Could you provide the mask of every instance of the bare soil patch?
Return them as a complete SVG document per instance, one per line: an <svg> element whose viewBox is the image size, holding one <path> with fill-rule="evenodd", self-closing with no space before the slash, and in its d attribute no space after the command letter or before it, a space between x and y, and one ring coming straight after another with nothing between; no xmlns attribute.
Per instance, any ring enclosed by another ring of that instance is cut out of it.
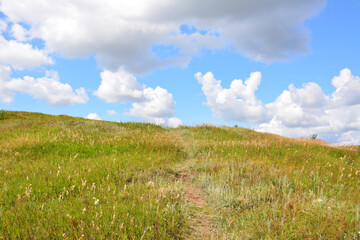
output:
<svg viewBox="0 0 360 240"><path fill-rule="evenodd" d="M179 180L183 182L186 186L185 196L191 205L191 209L193 209L190 223L191 231L187 234L187 239L217 239L216 230L216 226L215 222L211 216L213 211L207 202L206 197L206 193L200 188L196 186L191 180L189 176L190 172L181 172L178 177Z"/></svg>

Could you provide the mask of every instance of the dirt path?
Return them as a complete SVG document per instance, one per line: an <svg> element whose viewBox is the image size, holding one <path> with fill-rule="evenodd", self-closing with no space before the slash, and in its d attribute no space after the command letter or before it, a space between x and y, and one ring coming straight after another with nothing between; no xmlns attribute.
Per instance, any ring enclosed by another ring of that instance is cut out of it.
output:
<svg viewBox="0 0 360 240"><path fill-rule="evenodd" d="M190 205L191 213L190 227L191 229L187 235L187 239L217 239L216 230L216 225L213 219L213 210L208 204L206 200L206 195L203 190L198 187L192 182L191 177L192 176L191 171L187 169L179 172L178 178L184 183L185 187L185 195Z"/></svg>
<svg viewBox="0 0 360 240"><path fill-rule="evenodd" d="M218 239L217 229L215 220L215 216L216 210L209 205L207 201L206 193L191 180L196 177L196 172L192 171L192 166L197 163L194 158L194 154L196 147L196 142L187 140L186 134L180 132L174 135L178 142L182 143L184 147L189 154L189 159L181 163L175 167L178 174L178 180L182 182L184 186L185 196L187 200L190 205L191 217L189 224L191 230L185 235L185 239L195 240L196 239L202 240L209 239Z"/></svg>

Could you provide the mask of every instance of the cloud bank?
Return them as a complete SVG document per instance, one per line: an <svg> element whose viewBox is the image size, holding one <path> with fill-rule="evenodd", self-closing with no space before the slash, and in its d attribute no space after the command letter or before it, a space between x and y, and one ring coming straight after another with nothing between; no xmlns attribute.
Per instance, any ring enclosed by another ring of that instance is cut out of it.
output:
<svg viewBox="0 0 360 240"><path fill-rule="evenodd" d="M344 143L360 144L360 78L357 76L353 76L349 69L342 69L340 74L332 79L332 84L336 90L330 95L325 95L320 86L313 82L306 83L300 88L290 85L288 90L284 90L278 98L272 103L264 104L255 96L255 92L260 84L261 76L259 72L251 73L250 77L244 82L241 80L234 80L231 84L229 89L223 89L221 86L221 81L214 78L213 74L209 72L204 75L200 73L194 74L201 85L207 100L207 104L210 108L216 117L229 121L253 123L262 123L254 128L258 131L274 133L291 137L307 137L311 134L316 133L322 138ZM333 136L337 139L329 139Z"/></svg>
<svg viewBox="0 0 360 240"><path fill-rule="evenodd" d="M201 52L204 48L212 50L229 47L253 60L268 63L289 59L296 55L303 55L309 52L308 43L310 39L308 30L302 25L305 20L317 14L325 6L325 0L275 0L271 1L249 0L210 1L204 0L185 1L181 0L135 0L131 1L123 0L115 1L109 0L99 1L91 0L87 1L79 0L68 1L62 0L33 0L30 5L29 0L1 0L0 10L8 17L8 21L14 23L11 32L18 41L25 41L31 38L43 39L48 50L70 58L86 57L90 54L95 54L96 58L103 69L116 70L120 67L133 74L143 74L153 69L172 65L179 66L186 66L193 56ZM163 52L153 51L156 46L160 49L172 48L174 53L163 56ZM39 62L49 62L39 51ZM181 26L188 25L192 31L184 31ZM23 28L19 23L26 23L30 29Z"/></svg>
<svg viewBox="0 0 360 240"><path fill-rule="evenodd" d="M232 50L253 60L268 63L290 59L294 56L308 53L309 32L302 24L307 19L317 14L325 4L325 0L274 0L270 2L257 0L229 1L214 1L196 0L192 1L172 0L121 0L117 1L107 0L102 1L64 0L32 0L1 0L0 11L6 15L0 22L0 33L7 32L8 38L0 36L0 46L3 50L0 54L1 77L0 98L5 102L11 102L15 95L14 91L27 93L39 99L44 99L52 106L64 106L87 102L88 98L83 87L73 91L70 85L61 83L57 74L52 73L37 79L27 76L17 79L12 79L6 70L8 66L16 70L33 68L54 63L50 56L54 55L69 58L85 58L93 54L102 70L100 87L93 94L109 103L117 103L132 102L132 107L127 114L151 122L159 123L167 120L170 127L180 125L179 120L171 119L175 112L175 103L171 93L160 87L152 88L139 84L135 76L148 73L155 68L174 66L186 67L193 57L199 55L205 50ZM214 88L210 94L220 95L211 105L213 109L220 118L233 119L226 108L230 109L239 108L245 109L246 113L240 111L236 112L236 117L251 122L260 122L267 115L263 104L255 97L254 93L259 83L260 75L256 74L243 83L237 80L229 90L223 89L213 80ZM30 43L34 38L44 42L44 49L38 49ZM210 76L205 76L204 81L211 81Z"/></svg>
<svg viewBox="0 0 360 240"><path fill-rule="evenodd" d="M153 88L140 84L135 76L150 73L153 69L171 66L186 67L193 57L199 55L205 50L225 50L234 51L253 60L269 64L274 62L288 60L295 56L309 54L310 31L304 26L304 21L318 14L325 4L325 0L280 0L264 1L260 0L222 1L195 0L191 1L175 0L135 0L131 1L59 0L11 0L1 0L0 10L5 16L0 22L0 101L5 102L12 102L17 92L27 93L38 99L43 99L53 106L66 106L89 101L84 88L73 90L69 84L61 82L56 72L48 71L44 77L36 78L28 76L14 79L10 76L13 70L33 69L41 66L55 64L51 56L59 56L67 58L85 58L93 54L102 70L101 83L93 94L109 103L122 103L129 102L133 105L126 114L140 118L144 121L171 126L181 126L181 120L173 117L175 113L175 102L171 93L160 87ZM261 73L257 72L251 74L245 81L238 79L234 80L228 89L222 88L220 80L216 80L212 73L195 75L206 97L208 105L216 117L229 121L244 122L258 124L257 130L278 133L283 135L304 136L314 133L324 136L337 133L339 141L352 142L359 141L360 84L359 77L352 75L350 69L344 69L332 81L335 91L329 95L324 94L320 86L312 82L305 84L300 88L290 85L274 102L265 104L258 99L255 94L261 82ZM40 49L33 45L34 38L44 42L44 47Z"/></svg>

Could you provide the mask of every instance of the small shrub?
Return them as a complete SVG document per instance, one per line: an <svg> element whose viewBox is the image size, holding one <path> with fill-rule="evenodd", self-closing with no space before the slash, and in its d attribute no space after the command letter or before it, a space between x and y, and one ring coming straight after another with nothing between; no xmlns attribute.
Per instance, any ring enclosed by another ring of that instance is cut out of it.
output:
<svg viewBox="0 0 360 240"><path fill-rule="evenodd" d="M0 111L0 120L5 120L6 119L6 115L4 111Z"/></svg>
<svg viewBox="0 0 360 240"><path fill-rule="evenodd" d="M310 139L315 140L317 139L317 134L311 134L310 137Z"/></svg>

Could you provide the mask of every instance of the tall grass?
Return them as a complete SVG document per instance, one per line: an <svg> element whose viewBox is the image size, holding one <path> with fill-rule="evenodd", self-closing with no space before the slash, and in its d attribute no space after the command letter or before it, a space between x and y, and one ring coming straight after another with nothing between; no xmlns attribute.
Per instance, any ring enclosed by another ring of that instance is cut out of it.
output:
<svg viewBox="0 0 360 240"><path fill-rule="evenodd" d="M155 125L136 123L116 123L34 113L0 111L4 116L0 124L0 238L7 239L61 238L106 239L180 239L187 237L192 210L184 193L184 185L178 178L178 165L188 169L195 184L206 192L208 205L216 214L217 231L220 239L360 239L360 155L357 148L335 148L317 140L304 139L300 140L289 139L269 134L261 134L247 129L223 127L219 128L206 126L165 129Z"/></svg>
<svg viewBox="0 0 360 240"><path fill-rule="evenodd" d="M358 151L330 147L323 143L303 140L293 140L267 134L259 134L245 129L235 128L220 128L204 127L190 130L197 132L194 136L197 142L197 150L196 161L192 168L198 172L196 179L197 183L207 192L210 204L217 209L218 215L217 219L222 238L227 239L360 239L360 156Z"/></svg>
<svg viewBox="0 0 360 240"><path fill-rule="evenodd" d="M182 195L174 175L167 169L169 165L186 158L186 153L167 131L155 125L131 123L124 124L90 121L62 116L56 117L37 114L19 113L9 113L9 118L1 122L0 152L0 234L4 239L48 238L74 238L161 239L177 239L181 237L186 226L185 213L181 203Z"/></svg>

